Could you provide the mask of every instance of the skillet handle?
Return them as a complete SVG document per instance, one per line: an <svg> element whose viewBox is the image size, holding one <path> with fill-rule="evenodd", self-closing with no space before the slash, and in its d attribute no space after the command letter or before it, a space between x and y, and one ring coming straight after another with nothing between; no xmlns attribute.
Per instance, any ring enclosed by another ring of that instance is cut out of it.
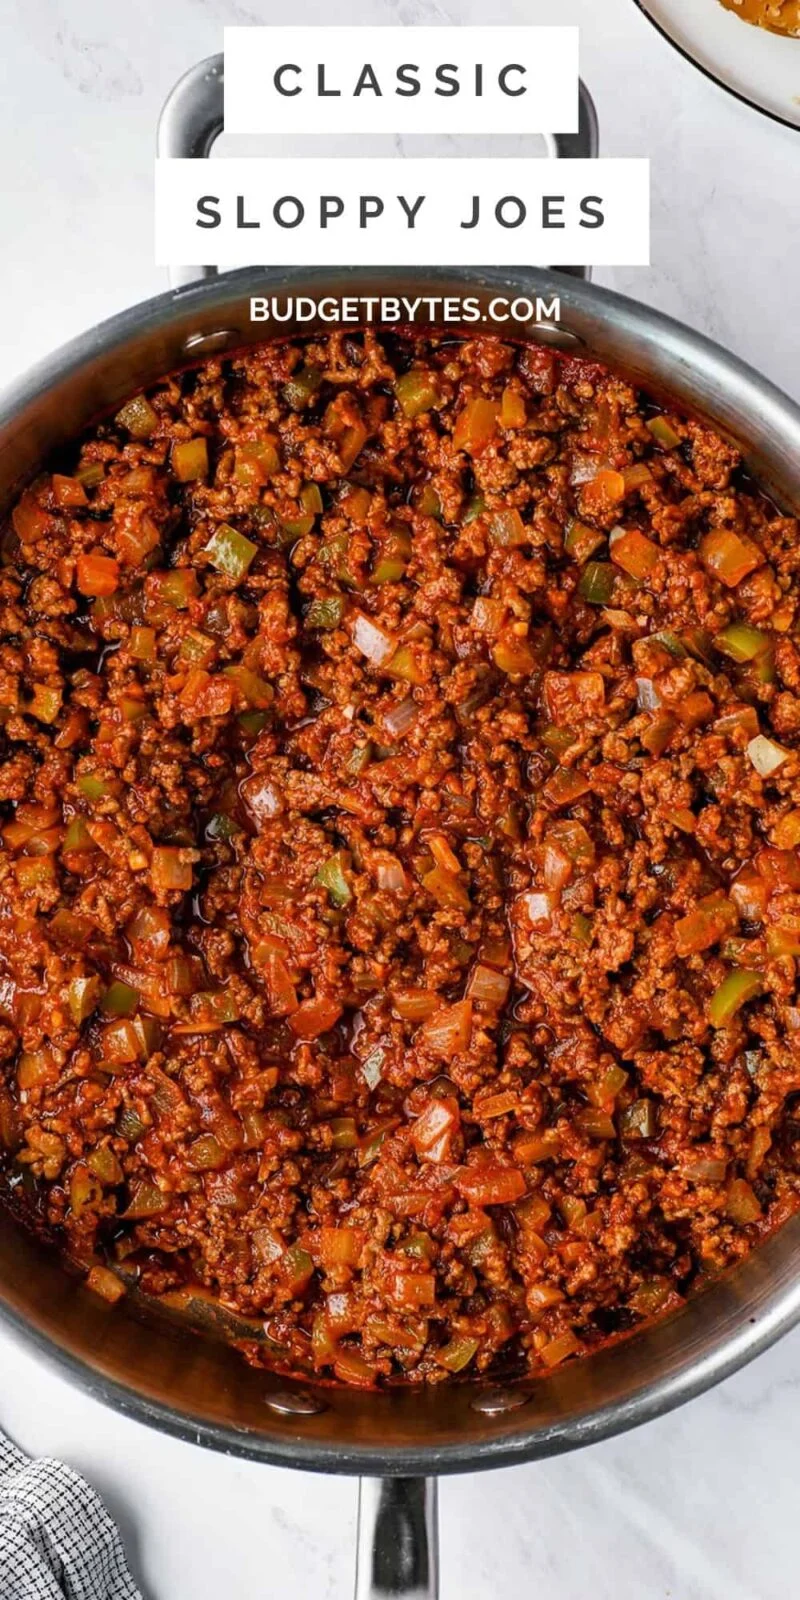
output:
<svg viewBox="0 0 800 1600"><path fill-rule="evenodd" d="M387 1600L389 1596L404 1600L438 1600L438 1541L437 1480L433 1478L361 1478L359 1485L355 1600Z"/></svg>
<svg viewBox="0 0 800 1600"><path fill-rule="evenodd" d="M163 158L207 158L216 139L223 129L224 81L224 56L220 53L202 61L192 68L175 84L163 106L157 130L157 155ZM217 275L214 266L170 267L169 276L171 287L182 288Z"/></svg>
<svg viewBox="0 0 800 1600"><path fill-rule="evenodd" d="M223 129L224 85L224 56L219 54L201 61L180 79L167 97L158 123L157 154L164 158L208 158L216 139ZM577 134L551 134L546 141L549 154L560 159L593 158L598 154L599 142L597 113L591 96L582 80L579 86L579 128ZM216 268L207 265L169 268L170 285L177 289L216 276ZM574 276L588 278L590 274L588 267L575 265L559 269Z"/></svg>
<svg viewBox="0 0 800 1600"><path fill-rule="evenodd" d="M596 159L599 152L599 129L596 106L582 78L579 84L579 132L572 134L557 134L548 139L548 152L560 159ZM585 265L569 265L558 269L568 274L588 281L591 277L591 268Z"/></svg>

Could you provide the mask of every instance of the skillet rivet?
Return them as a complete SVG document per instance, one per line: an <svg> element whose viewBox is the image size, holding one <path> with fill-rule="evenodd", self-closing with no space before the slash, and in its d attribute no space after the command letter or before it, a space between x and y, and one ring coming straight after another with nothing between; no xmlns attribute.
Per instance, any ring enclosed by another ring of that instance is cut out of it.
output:
<svg viewBox="0 0 800 1600"><path fill-rule="evenodd" d="M586 342L577 334L559 324L543 322L538 322L531 327L531 334L534 342L552 346L561 349L567 349L582 345Z"/></svg>
<svg viewBox="0 0 800 1600"><path fill-rule="evenodd" d="M235 329L219 329L206 333L196 333L188 336L183 343L183 352L188 355L206 355L224 348L234 342L240 337Z"/></svg>
<svg viewBox="0 0 800 1600"><path fill-rule="evenodd" d="M472 1409L480 1413L491 1416L503 1414L518 1409L526 1404L531 1399L530 1395L519 1390L507 1388L500 1388L479 1393L471 1402Z"/></svg>
<svg viewBox="0 0 800 1600"><path fill-rule="evenodd" d="M265 1403L268 1408L280 1415L295 1416L304 1416L318 1414L326 1409L325 1403L307 1392L302 1390L292 1391L275 1391L265 1397Z"/></svg>

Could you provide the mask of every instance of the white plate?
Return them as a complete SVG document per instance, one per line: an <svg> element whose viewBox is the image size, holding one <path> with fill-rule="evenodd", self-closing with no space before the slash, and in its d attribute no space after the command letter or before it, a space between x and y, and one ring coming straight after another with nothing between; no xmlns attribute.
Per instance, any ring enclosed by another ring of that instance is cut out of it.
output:
<svg viewBox="0 0 800 1600"><path fill-rule="evenodd" d="M641 10L673 45L705 73L742 100L789 126L800 128L800 38L779 35L743 22L716 0L635 0Z"/></svg>

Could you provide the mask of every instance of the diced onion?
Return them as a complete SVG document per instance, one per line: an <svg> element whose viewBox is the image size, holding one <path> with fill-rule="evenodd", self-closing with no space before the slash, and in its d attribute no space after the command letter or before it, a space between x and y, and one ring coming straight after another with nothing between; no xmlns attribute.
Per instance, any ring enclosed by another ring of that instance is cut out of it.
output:
<svg viewBox="0 0 800 1600"><path fill-rule="evenodd" d="M250 1237L251 1246L257 1262L262 1265L269 1265L279 1260L285 1251L285 1244L280 1235L270 1226L266 1225L254 1230Z"/></svg>
<svg viewBox="0 0 800 1600"><path fill-rule="evenodd" d="M490 532L494 543L503 548L517 548L528 542L529 538L519 512L516 508L505 508L493 513L490 523Z"/></svg>
<svg viewBox="0 0 800 1600"><path fill-rule="evenodd" d="M723 1182L727 1173L727 1161L711 1157L700 1157L691 1162L684 1167L684 1175L690 1182Z"/></svg>
<svg viewBox="0 0 800 1600"><path fill-rule="evenodd" d="M502 625L506 610L504 603L498 599L488 596L478 596L475 600L471 615L471 624L479 631L493 636L498 634Z"/></svg>
<svg viewBox="0 0 800 1600"><path fill-rule="evenodd" d="M362 1076L370 1089L375 1089L381 1078L385 1056L385 1052L382 1046L377 1045L369 1053L362 1062L361 1067Z"/></svg>
<svg viewBox="0 0 800 1600"><path fill-rule="evenodd" d="M623 474L627 491L638 489L648 482L652 482L652 474L648 466L644 463L637 463L624 469Z"/></svg>
<svg viewBox="0 0 800 1600"><path fill-rule="evenodd" d="M363 613L357 612L354 619L352 634L354 644L372 665L378 666L387 661L395 651L395 640Z"/></svg>
<svg viewBox="0 0 800 1600"><path fill-rule="evenodd" d="M540 1352L541 1358L545 1365L551 1369L559 1365L569 1357L577 1353L581 1348L580 1342L572 1330L568 1330L545 1345Z"/></svg>
<svg viewBox="0 0 800 1600"><path fill-rule="evenodd" d="M508 996L510 981L509 976L479 962L474 969L468 985L468 994L472 999L500 1007L504 1005Z"/></svg>
<svg viewBox="0 0 800 1600"><path fill-rule="evenodd" d="M633 631L637 630L638 625L629 612L616 608L605 607L602 613L602 620L612 628L622 631Z"/></svg>
<svg viewBox="0 0 800 1600"><path fill-rule="evenodd" d="M472 1001L468 999L440 1008L424 1023L417 1038L431 1053L447 1059L453 1054L467 1049L469 1045L472 1019Z"/></svg>
<svg viewBox="0 0 800 1600"><path fill-rule="evenodd" d="M726 1212L737 1225L742 1226L758 1221L762 1215L761 1207L754 1191L749 1183L743 1179L735 1179L729 1184L726 1205Z"/></svg>
<svg viewBox="0 0 800 1600"><path fill-rule="evenodd" d="M436 991L421 989L405 989L392 991L393 1008L403 1020L420 1021L430 1016L439 1006L440 998Z"/></svg>
<svg viewBox="0 0 800 1600"><path fill-rule="evenodd" d="M592 457L582 456L575 454L570 472L570 485L576 486L593 481L597 474L598 468L596 459Z"/></svg>
<svg viewBox="0 0 800 1600"><path fill-rule="evenodd" d="M493 966L502 967L506 965L510 958L511 952L511 944L509 939L505 938L488 939L481 945L480 954L483 961Z"/></svg>
<svg viewBox="0 0 800 1600"><path fill-rule="evenodd" d="M431 853L437 865L447 872L458 874L461 870L461 864L445 836L439 833L435 833L427 836L425 841L428 845Z"/></svg>
<svg viewBox="0 0 800 1600"><path fill-rule="evenodd" d="M661 697L652 679L643 677L636 679L637 691L637 705L639 710L653 711L660 708L662 703Z"/></svg>
<svg viewBox="0 0 800 1600"><path fill-rule="evenodd" d="M407 886L407 878L403 867L399 860L388 853L377 862L376 869L376 877L379 888L391 892L402 892Z"/></svg>
<svg viewBox="0 0 800 1600"><path fill-rule="evenodd" d="M558 842L553 842L547 839L544 847L543 872L547 889L551 891L559 891L567 885L572 877L574 869L572 860Z"/></svg>
<svg viewBox="0 0 800 1600"><path fill-rule="evenodd" d="M533 892L527 893L523 898L529 919L532 925L537 925L550 922L559 898L555 894L548 892Z"/></svg>
<svg viewBox="0 0 800 1600"><path fill-rule="evenodd" d="M410 1138L419 1160L439 1164L449 1160L453 1138L460 1125L460 1113L457 1099L449 1097L436 1097L431 1099L424 1110L414 1123L410 1132Z"/></svg>
<svg viewBox="0 0 800 1600"><path fill-rule="evenodd" d="M468 1366L480 1347L480 1341L474 1338L464 1337L456 1337L435 1353L436 1362L452 1373L458 1373Z"/></svg>
<svg viewBox="0 0 800 1600"><path fill-rule="evenodd" d="M747 746L747 754L753 766L761 777L768 777L780 767L787 758L789 752L764 735L760 734L750 740Z"/></svg>
<svg viewBox="0 0 800 1600"><path fill-rule="evenodd" d="M384 727L391 738L397 738L410 731L417 719L417 710L413 697L409 695L393 707L386 715L383 720Z"/></svg>
<svg viewBox="0 0 800 1600"><path fill-rule="evenodd" d="M436 865L431 871L423 875L421 879L422 885L440 906L458 908L464 910L470 910L470 900L468 890L456 874Z"/></svg>
<svg viewBox="0 0 800 1600"><path fill-rule="evenodd" d="M283 809L283 801L279 792L267 774L257 774L243 785L242 796L249 812L257 823L269 820L280 814Z"/></svg>
<svg viewBox="0 0 800 1600"><path fill-rule="evenodd" d="M680 445L681 441L680 437L665 417L658 415L648 420L646 424L654 439L666 449L673 449Z"/></svg>
<svg viewBox="0 0 800 1600"><path fill-rule="evenodd" d="M616 1127L612 1116L607 1112L591 1107L587 1107L577 1112L575 1122L582 1133L589 1137L601 1139L614 1138L616 1134Z"/></svg>
<svg viewBox="0 0 800 1600"><path fill-rule="evenodd" d="M529 1288L526 1294L526 1301L529 1308L535 1312L559 1303L563 1300L563 1293L553 1285L541 1283L533 1283Z"/></svg>
<svg viewBox="0 0 800 1600"><path fill-rule="evenodd" d="M86 1279L86 1286L94 1293L112 1304L124 1296L126 1292L126 1286L110 1269L98 1265L91 1268Z"/></svg>

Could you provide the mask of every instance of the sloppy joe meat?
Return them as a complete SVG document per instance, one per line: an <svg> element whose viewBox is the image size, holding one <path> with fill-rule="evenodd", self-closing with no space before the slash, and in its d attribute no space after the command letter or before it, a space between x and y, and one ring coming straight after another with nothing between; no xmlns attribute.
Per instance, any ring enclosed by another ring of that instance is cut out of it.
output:
<svg viewBox="0 0 800 1600"><path fill-rule="evenodd" d="M798 531L745 476L737 450L702 422L659 407L603 366L489 338L464 341L368 335L266 345L167 379L131 401L21 495L9 521L0 573L0 1125L6 1198L112 1301L131 1288L183 1309L207 1308L251 1361L358 1385L547 1371L679 1306L695 1284L732 1266L797 1208L800 1070L796 965L800 953Z"/></svg>

